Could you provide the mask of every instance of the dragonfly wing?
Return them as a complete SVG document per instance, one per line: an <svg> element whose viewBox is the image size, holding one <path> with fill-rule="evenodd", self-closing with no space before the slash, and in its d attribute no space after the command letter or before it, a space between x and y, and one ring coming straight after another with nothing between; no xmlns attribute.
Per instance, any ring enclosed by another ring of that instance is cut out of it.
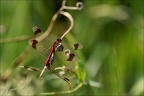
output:
<svg viewBox="0 0 144 96"><path fill-rule="evenodd" d="M47 55L49 53L50 49L52 46L54 42L55 39L56 41L56 36L55 36L51 34L46 38L43 40L39 42L35 39L37 37L43 34L41 31L42 30L38 27L34 26L32 29L35 36L35 38L31 39L28 41L29 45L33 47L33 48L38 50L38 51Z"/></svg>
<svg viewBox="0 0 144 96"><path fill-rule="evenodd" d="M76 43L72 46L74 46L74 50L78 50L83 48L83 45L79 43Z"/></svg>

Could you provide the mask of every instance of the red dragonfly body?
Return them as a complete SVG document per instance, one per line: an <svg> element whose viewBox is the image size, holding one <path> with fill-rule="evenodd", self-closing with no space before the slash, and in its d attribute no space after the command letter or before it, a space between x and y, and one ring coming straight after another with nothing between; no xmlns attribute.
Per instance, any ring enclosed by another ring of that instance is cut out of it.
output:
<svg viewBox="0 0 144 96"><path fill-rule="evenodd" d="M61 44L62 39L61 41L61 39L57 39L56 42L55 41L52 47L49 55L45 62L45 65L48 66L52 64L54 60L55 53L58 49L58 48Z"/></svg>

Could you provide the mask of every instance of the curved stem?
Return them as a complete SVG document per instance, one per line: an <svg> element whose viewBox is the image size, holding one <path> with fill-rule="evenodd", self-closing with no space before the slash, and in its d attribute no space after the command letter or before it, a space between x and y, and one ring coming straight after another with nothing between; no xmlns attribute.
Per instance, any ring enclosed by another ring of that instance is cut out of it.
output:
<svg viewBox="0 0 144 96"><path fill-rule="evenodd" d="M73 89L68 91L56 92L43 93L40 94L42 95L49 95L62 94L68 94L72 93L76 91L80 88L82 87L83 83L82 82L80 83Z"/></svg>
<svg viewBox="0 0 144 96"><path fill-rule="evenodd" d="M61 7L54 15L52 18L51 22L49 26L45 32L41 35L36 38L35 39L39 42L47 37L50 33L57 18L59 14L63 9L63 7Z"/></svg>
<svg viewBox="0 0 144 96"><path fill-rule="evenodd" d="M67 17L70 21L70 26L67 30L61 37L60 39L63 39L70 31L73 27L74 23L74 21L71 15L67 12L61 11L61 13L59 13Z"/></svg>

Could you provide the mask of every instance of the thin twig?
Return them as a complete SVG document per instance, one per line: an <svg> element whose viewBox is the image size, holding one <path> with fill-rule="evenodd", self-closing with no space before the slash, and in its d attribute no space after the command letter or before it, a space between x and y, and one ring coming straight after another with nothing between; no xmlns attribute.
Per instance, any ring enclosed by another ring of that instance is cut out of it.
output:
<svg viewBox="0 0 144 96"><path fill-rule="evenodd" d="M74 23L74 21L71 15L67 12L61 11L63 12L59 13L67 17L70 21L70 27L69 27L67 31L66 29L66 32L62 35L60 39L63 39L70 31L73 27Z"/></svg>
<svg viewBox="0 0 144 96"><path fill-rule="evenodd" d="M65 6L62 8L69 10L79 10L79 8L77 7L69 6Z"/></svg>
<svg viewBox="0 0 144 96"><path fill-rule="evenodd" d="M29 36L19 36L21 37L12 38L2 39L1 38L0 43L6 43L17 42L29 40L29 39L33 37Z"/></svg>
<svg viewBox="0 0 144 96"><path fill-rule="evenodd" d="M62 7L65 6L66 2L66 0L63 0L62 5Z"/></svg>

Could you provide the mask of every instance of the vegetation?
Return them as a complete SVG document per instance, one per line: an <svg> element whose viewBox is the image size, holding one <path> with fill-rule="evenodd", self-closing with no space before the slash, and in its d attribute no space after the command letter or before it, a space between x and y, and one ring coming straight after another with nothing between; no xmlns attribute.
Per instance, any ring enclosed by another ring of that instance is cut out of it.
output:
<svg viewBox="0 0 144 96"><path fill-rule="evenodd" d="M53 94L57 96L57 94L62 95L70 94L72 96L80 95L107 96L105 95L114 96L140 96L144 95L144 74L143 76L144 70L143 58L144 54L143 48L144 40L144 12L143 7L144 1L142 0L81 0L85 7L81 10L65 10L71 14L74 20L74 26L68 35L64 36L63 42L69 45L77 42L83 44L83 49L75 51L78 57L78 61L76 62L76 66L73 66L77 75L73 79L73 74L67 74L69 77L72 89L70 91L68 84L62 80L58 78L49 71L45 72L43 79L38 78L39 74L38 72L27 71L27 70L20 68L20 66L31 66L41 68L43 68L47 54L46 57L43 53L31 48L28 43L28 40L34 36L32 30L32 26L39 26L44 33L50 24L51 20L53 16L61 6L63 0L34 0L30 1L26 0L1 0L0 3L0 77L1 75L0 84L0 91L1 95L37 95L39 94L44 95ZM69 27L70 23L68 19L60 14L57 19L51 32L54 36L53 38L61 36ZM55 57L54 68L62 66L66 63L64 58L58 58L62 55ZM66 5L71 6L75 6L78 0L67 0ZM48 45L47 39L43 40ZM47 38L49 39L49 35Z"/></svg>

